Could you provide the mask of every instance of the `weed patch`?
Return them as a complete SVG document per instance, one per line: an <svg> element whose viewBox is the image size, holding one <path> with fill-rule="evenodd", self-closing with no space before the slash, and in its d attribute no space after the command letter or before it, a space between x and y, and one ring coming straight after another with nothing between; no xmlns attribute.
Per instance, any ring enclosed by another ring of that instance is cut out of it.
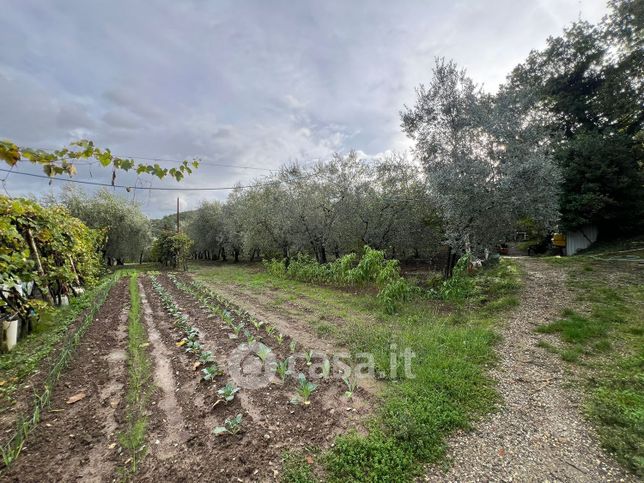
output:
<svg viewBox="0 0 644 483"><path fill-rule="evenodd" d="M128 474L135 474L138 466L148 451L145 443L147 424L146 407L153 390L152 377L152 366L150 358L145 348L148 339L145 328L141 320L140 307L140 296L138 288L137 274L133 273L130 278L129 286L130 300L130 309L128 319L128 376L126 402L126 430L118 436L119 443L129 453L129 467L122 470Z"/></svg>
<svg viewBox="0 0 644 483"><path fill-rule="evenodd" d="M621 463L639 476L644 476L644 429L644 381L642 377L644 370L644 333L641 322L644 318L644 287L638 281L638 274L610 267L611 285L607 284L607 267L596 261L592 270L588 270L588 258L571 258L565 263L569 268L569 285L577 291L581 303L587 303L590 309L583 315L570 309L564 311L561 319L536 329L542 333L558 333L565 346L556 350L564 361L575 363L582 362L588 370L586 411L590 419L595 423L601 442Z"/></svg>
<svg viewBox="0 0 644 483"><path fill-rule="evenodd" d="M356 254L348 254L328 264L321 264L308 255L300 255L290 260L288 264L283 260L267 260L263 262L267 271L271 276L279 278L287 278L312 283L362 287L369 286L376 286L379 290L377 299L387 313L395 313L400 303L410 300L414 295L418 295L421 291L417 287L411 284L401 276L398 260L386 260L383 251L375 250L365 245L363 255L359 260Z"/></svg>

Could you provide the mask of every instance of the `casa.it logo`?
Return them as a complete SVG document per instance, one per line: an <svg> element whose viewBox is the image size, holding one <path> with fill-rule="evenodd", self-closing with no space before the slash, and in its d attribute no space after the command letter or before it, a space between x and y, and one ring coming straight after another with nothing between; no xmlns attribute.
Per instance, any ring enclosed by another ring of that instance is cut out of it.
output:
<svg viewBox="0 0 644 483"><path fill-rule="evenodd" d="M270 350L266 351L266 346L259 342L255 342L251 344L244 343L239 345L230 355L227 360L228 372L237 386L246 389L256 389L268 386L275 375L277 366L277 360L274 353Z"/></svg>

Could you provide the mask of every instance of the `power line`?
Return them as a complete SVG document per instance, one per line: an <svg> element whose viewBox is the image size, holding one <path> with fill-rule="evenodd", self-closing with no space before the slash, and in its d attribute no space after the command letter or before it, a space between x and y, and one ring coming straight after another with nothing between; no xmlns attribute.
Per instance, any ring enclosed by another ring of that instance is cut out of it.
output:
<svg viewBox="0 0 644 483"><path fill-rule="evenodd" d="M241 185L229 187L213 187L191 188L157 187L141 187L88 181L72 179L67 179L17 171L13 171L1 168L0 171L20 175L43 179L87 185L117 188L122 188L128 190L134 190L175 191L222 191L238 189L244 189L268 185L281 183L281 179L269 182L258 183L250 185ZM306 177L312 177L310 175Z"/></svg>
<svg viewBox="0 0 644 483"><path fill-rule="evenodd" d="M3 172L43 179L86 185L125 189L128 191L207 191L228 191L238 189L246 189L283 183L285 180L278 180L266 182L261 182L249 185L241 185L230 187L212 187L192 188L150 187L130 186L126 185L105 183L55 177L9 170L0 167L0 171ZM389 196L380 197L384 201L403 202L424 201L428 200L426 196L414 197L416 196ZM317 174L309 174L296 177L299 180L311 178L317 176ZM6 183L6 176L2 184Z"/></svg>
<svg viewBox="0 0 644 483"><path fill-rule="evenodd" d="M221 167L236 168L253 170L268 171L274 171L273 169L241 165L233 165L209 162L207 159L204 161L199 159L199 163L210 166ZM183 163L184 160L161 158L157 158L137 156L125 156L123 157L134 159L150 161L163 162L170 162Z"/></svg>

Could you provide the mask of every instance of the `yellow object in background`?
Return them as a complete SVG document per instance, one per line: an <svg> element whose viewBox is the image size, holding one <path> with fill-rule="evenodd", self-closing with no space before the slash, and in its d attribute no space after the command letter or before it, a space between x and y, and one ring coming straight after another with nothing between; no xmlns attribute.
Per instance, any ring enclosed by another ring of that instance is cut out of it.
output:
<svg viewBox="0 0 644 483"><path fill-rule="evenodd" d="M559 247L565 247L566 245L566 238L565 234L561 233L555 233L552 238L552 242L554 246Z"/></svg>

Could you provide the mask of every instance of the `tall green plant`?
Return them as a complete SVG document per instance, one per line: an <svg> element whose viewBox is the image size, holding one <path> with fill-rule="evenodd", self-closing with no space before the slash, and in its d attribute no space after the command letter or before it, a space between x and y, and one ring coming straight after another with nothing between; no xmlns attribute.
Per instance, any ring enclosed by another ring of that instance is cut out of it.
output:
<svg viewBox="0 0 644 483"><path fill-rule="evenodd" d="M301 254L293 258L287 267L285 261L269 260L263 263L270 274L276 277L293 279L307 282L351 286L374 286L379 288L378 298L387 313L394 313L397 309L399 302L408 300L420 290L410 284L401 276L398 260L387 260L383 251L364 246L362 258L353 253L344 256L331 263L325 264L318 263L312 256Z"/></svg>
<svg viewBox="0 0 644 483"><path fill-rule="evenodd" d="M461 301L467 299L473 292L475 287L473 278L469 276L467 270L470 259L468 255L463 255L458 261L454 267L452 277L444 281L440 291L441 298L451 301Z"/></svg>

